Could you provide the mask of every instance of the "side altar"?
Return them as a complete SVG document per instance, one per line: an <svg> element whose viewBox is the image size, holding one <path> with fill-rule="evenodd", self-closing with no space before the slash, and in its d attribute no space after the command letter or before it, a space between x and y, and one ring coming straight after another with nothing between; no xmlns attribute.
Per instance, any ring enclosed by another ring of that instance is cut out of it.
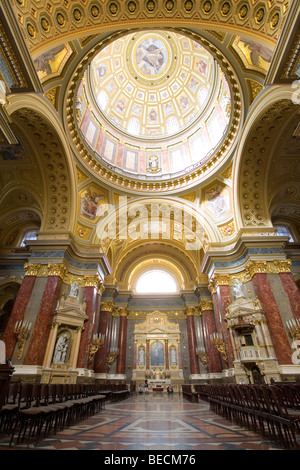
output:
<svg viewBox="0 0 300 470"><path fill-rule="evenodd" d="M137 385L142 384L147 380L149 385L149 391L159 388L165 389L171 384L175 392L180 390L180 384L184 383L182 366L180 336L180 332L179 325L168 320L167 315L158 311L155 311L147 316L146 321L140 324L136 324L133 334L134 338L134 349L133 372L132 378Z"/></svg>

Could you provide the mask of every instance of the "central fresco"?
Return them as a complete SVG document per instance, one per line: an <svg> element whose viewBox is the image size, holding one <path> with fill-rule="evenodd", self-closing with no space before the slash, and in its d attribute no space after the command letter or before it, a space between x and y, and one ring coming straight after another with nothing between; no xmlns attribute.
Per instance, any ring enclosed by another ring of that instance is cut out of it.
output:
<svg viewBox="0 0 300 470"><path fill-rule="evenodd" d="M171 177L196 165L203 164L220 145L226 136L231 116L231 97L229 85L221 68L211 54L199 43L190 38L177 33L165 31L147 31L127 35L112 42L99 52L87 69L78 89L76 105L77 111L77 124L87 144L98 157L116 170L139 177L143 175Z"/></svg>

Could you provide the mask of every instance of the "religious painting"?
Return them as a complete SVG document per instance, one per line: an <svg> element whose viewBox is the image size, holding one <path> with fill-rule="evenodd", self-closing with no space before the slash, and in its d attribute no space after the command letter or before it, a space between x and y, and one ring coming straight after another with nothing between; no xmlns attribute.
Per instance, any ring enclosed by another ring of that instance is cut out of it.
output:
<svg viewBox="0 0 300 470"><path fill-rule="evenodd" d="M0 161L9 161L24 160L25 158L25 153L23 149L20 144L14 145L7 145L3 144L1 145L0 146Z"/></svg>
<svg viewBox="0 0 300 470"><path fill-rule="evenodd" d="M93 220L102 215L103 215L103 211L105 207L106 201L106 195L104 190L97 189L92 187L89 187L83 191L80 198L81 202L80 207L80 214L88 219Z"/></svg>
<svg viewBox="0 0 300 470"><path fill-rule="evenodd" d="M163 345L161 342L157 341L156 342L152 344L151 351L151 366L164 366L164 350Z"/></svg>
<svg viewBox="0 0 300 470"><path fill-rule="evenodd" d="M223 187L217 183L209 188L205 191L205 206L208 211L212 214L214 218L219 219L227 216L230 211L230 201L228 188Z"/></svg>
<svg viewBox="0 0 300 470"><path fill-rule="evenodd" d="M246 68L256 69L264 73L267 73L272 59L273 54L273 50L272 46L268 47L262 45L247 38L236 37L232 45L233 48L236 52L240 58Z"/></svg>
<svg viewBox="0 0 300 470"><path fill-rule="evenodd" d="M164 44L160 39L154 37L143 40L137 49L135 58L138 68L142 74L150 76L155 76L163 72L168 62L168 55L167 50Z"/></svg>
<svg viewBox="0 0 300 470"><path fill-rule="evenodd" d="M44 81L47 79L60 75L67 61L72 54L72 48L68 45L63 44L51 49L38 57L34 61L34 65L38 75L41 80Z"/></svg>

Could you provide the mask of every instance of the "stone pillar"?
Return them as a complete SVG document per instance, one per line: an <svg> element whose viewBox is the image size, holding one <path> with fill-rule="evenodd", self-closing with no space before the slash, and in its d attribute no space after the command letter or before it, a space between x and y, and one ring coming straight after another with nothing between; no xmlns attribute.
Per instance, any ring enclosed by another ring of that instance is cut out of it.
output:
<svg viewBox="0 0 300 470"><path fill-rule="evenodd" d="M104 335L104 344L100 348L95 355L94 365L94 369L96 373L105 374L107 373L107 365L106 363L109 350L110 332L110 328L111 324L112 314L114 310L114 302L106 302L102 301L100 305L100 309L99 330L98 328L99 333Z"/></svg>
<svg viewBox="0 0 300 470"><path fill-rule="evenodd" d="M202 312L203 324L203 333L205 344L206 351L208 356L208 365L209 373L218 373L222 372L222 365L220 355L216 348L211 341L211 335L217 332L216 327L214 315L213 305L213 301L200 301L200 307Z"/></svg>
<svg viewBox="0 0 300 470"><path fill-rule="evenodd" d="M29 365L42 365L44 358L49 336L51 329L51 317L55 310L59 297L61 289L62 281L67 271L64 265L48 265L48 277L47 281L34 327L26 356L24 360L24 364Z"/></svg>
<svg viewBox="0 0 300 470"><path fill-rule="evenodd" d="M26 272L22 283L19 290L3 337L2 340L4 341L6 348L6 356L11 359L15 348L17 339L14 333L14 330L16 322L24 320L25 315L29 300L31 296L38 272L41 266L42 265L25 265Z"/></svg>
<svg viewBox="0 0 300 470"><path fill-rule="evenodd" d="M272 289L269 282L267 272L266 273L267 267L265 262L251 262L251 270L253 277L253 282L256 294L261 303L267 319L268 321L268 325L277 358L279 364L292 364L292 353L288 338L275 299Z"/></svg>
<svg viewBox="0 0 300 470"><path fill-rule="evenodd" d="M134 344L133 359L133 369L136 369L137 365L137 342L135 339Z"/></svg>
<svg viewBox="0 0 300 470"><path fill-rule="evenodd" d="M218 332L222 335L224 343L226 344L228 361L224 363L226 368L232 368L233 364L234 356L230 333L226 325L225 319L226 309L231 300L229 285L229 274L216 274L213 282L214 286L213 294L212 294L215 312L219 323L219 328L220 328Z"/></svg>
<svg viewBox="0 0 300 470"><path fill-rule="evenodd" d="M199 374L200 372L199 364L197 355L196 350L197 346L195 329L194 318L195 307L186 307L186 314L187 330L188 344L189 348L190 366L190 374L192 375Z"/></svg>
<svg viewBox="0 0 300 470"><path fill-rule="evenodd" d="M146 369L149 370L150 366L150 340L147 339L146 342Z"/></svg>
<svg viewBox="0 0 300 470"><path fill-rule="evenodd" d="M77 368L85 368L92 367L92 363L88 365L88 355L89 357L88 349L89 343L92 337L93 331L95 327L96 321L97 295L97 291L99 282L98 276L86 276L85 279L85 283L83 297L86 303L86 309L85 313L87 317L81 337L77 363Z"/></svg>
<svg viewBox="0 0 300 470"><path fill-rule="evenodd" d="M177 349L178 353L178 368L181 369L182 369L182 361L181 348L181 344L180 340L177 340L178 345Z"/></svg>
<svg viewBox="0 0 300 470"><path fill-rule="evenodd" d="M279 273L279 276L289 302L293 315L295 319L300 319L300 292L298 287L290 270L290 260L285 261L278 261L273 263L277 265L277 269Z"/></svg>
<svg viewBox="0 0 300 470"><path fill-rule="evenodd" d="M169 370L169 361L168 346L168 341L166 338L165 343L165 362L166 370Z"/></svg>
<svg viewBox="0 0 300 470"><path fill-rule="evenodd" d="M128 309L125 307L121 307L117 310L120 312L119 336L118 344L119 354L117 359L116 372L117 375L124 375L125 373L126 359L126 354L127 332L127 323Z"/></svg>

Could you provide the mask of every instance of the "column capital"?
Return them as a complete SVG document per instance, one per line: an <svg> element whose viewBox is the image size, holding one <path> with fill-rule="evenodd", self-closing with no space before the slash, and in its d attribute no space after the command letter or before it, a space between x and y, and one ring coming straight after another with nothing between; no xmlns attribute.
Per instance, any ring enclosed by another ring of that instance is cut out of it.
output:
<svg viewBox="0 0 300 470"><path fill-rule="evenodd" d="M25 271L25 276L37 276L40 270L41 266L41 264L33 264L25 263L24 267Z"/></svg>
<svg viewBox="0 0 300 470"><path fill-rule="evenodd" d="M186 317L191 316L195 316L197 309L197 307L195 306L186 306L185 309L185 313Z"/></svg>
<svg viewBox="0 0 300 470"><path fill-rule="evenodd" d="M104 311L106 312L113 313L115 308L115 304L112 302L101 302L100 306L100 311Z"/></svg>
<svg viewBox="0 0 300 470"><path fill-rule="evenodd" d="M63 265L65 264L48 264L48 276L56 276L62 278L60 279L64 279L64 278L68 272L67 268Z"/></svg>
<svg viewBox="0 0 300 470"><path fill-rule="evenodd" d="M213 302L211 301L200 301L199 306L202 314L203 312L204 311L208 311L213 310Z"/></svg>
<svg viewBox="0 0 300 470"><path fill-rule="evenodd" d="M127 318L129 314L129 310L128 307L119 307L117 308L116 309L116 314L121 317L125 317Z"/></svg>

